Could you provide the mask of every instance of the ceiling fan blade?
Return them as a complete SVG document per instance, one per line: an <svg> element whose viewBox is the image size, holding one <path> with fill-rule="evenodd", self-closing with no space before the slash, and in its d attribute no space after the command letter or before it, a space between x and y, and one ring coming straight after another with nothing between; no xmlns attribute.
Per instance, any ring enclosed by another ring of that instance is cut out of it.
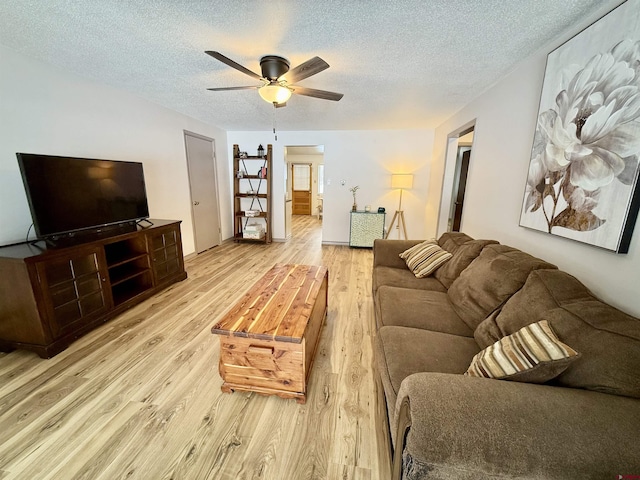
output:
<svg viewBox="0 0 640 480"><path fill-rule="evenodd" d="M223 55L218 52L214 51L205 51L205 53L220 61L233 68L234 68L243 73L259 80L263 79L261 76Z"/></svg>
<svg viewBox="0 0 640 480"><path fill-rule="evenodd" d="M257 89L261 87L262 86L239 86L237 87L227 87L211 88L207 88L207 90L212 91L219 91L236 90Z"/></svg>
<svg viewBox="0 0 640 480"><path fill-rule="evenodd" d="M329 64L319 57L316 56L299 65L281 76L281 78L286 79L289 84L302 80L318 73L330 67Z"/></svg>
<svg viewBox="0 0 640 480"><path fill-rule="evenodd" d="M292 85L288 85L293 91L293 92L300 95L308 96L327 100L338 101L343 97L343 94L328 91L296 86Z"/></svg>

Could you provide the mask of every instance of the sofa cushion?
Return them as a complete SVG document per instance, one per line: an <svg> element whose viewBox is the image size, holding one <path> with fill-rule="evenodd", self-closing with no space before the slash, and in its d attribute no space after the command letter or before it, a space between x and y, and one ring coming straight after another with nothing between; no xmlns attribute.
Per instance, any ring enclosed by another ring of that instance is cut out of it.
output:
<svg viewBox="0 0 640 480"><path fill-rule="evenodd" d="M430 290L442 292L446 292L446 289L439 280L433 277L417 278L406 266L401 269L392 267L379 266L374 269L373 280L373 291L377 292L380 287L384 285L421 290Z"/></svg>
<svg viewBox="0 0 640 480"><path fill-rule="evenodd" d="M498 327L495 319L500 313L502 309L496 309L475 328L474 333L474 337L480 348L485 348L491 345L505 336Z"/></svg>
<svg viewBox="0 0 640 480"><path fill-rule="evenodd" d="M444 249L451 253L455 253L459 247L469 241L473 240L473 238L461 232L444 232L438 239L438 244Z"/></svg>
<svg viewBox="0 0 640 480"><path fill-rule="evenodd" d="M473 330L492 312L498 308L523 286L530 272L537 269L552 269L558 267L514 248L505 245L495 244L485 246L478 257L467 267L453 283L448 291L449 298L459 316Z"/></svg>
<svg viewBox="0 0 640 480"><path fill-rule="evenodd" d="M414 373L421 372L433 372L463 374L479 349L473 338L465 337L427 330L394 326L384 326L378 332L376 338L376 357L391 414L388 418L393 418L393 412L398 391L404 378Z"/></svg>
<svg viewBox="0 0 640 480"><path fill-rule="evenodd" d="M440 247L435 240L423 242L402 252L399 256L404 259L408 267L414 274L418 278L423 278L429 276L438 268L451 258L452 254Z"/></svg>
<svg viewBox="0 0 640 480"><path fill-rule="evenodd" d="M465 375L479 377L509 380L532 383L544 383L554 378L567 369L572 361L576 360L579 354L570 347L559 340L550 327L547 321L543 320L524 327L512 334L502 338L492 345L479 352L473 359Z"/></svg>
<svg viewBox="0 0 640 480"><path fill-rule="evenodd" d="M446 293L433 291L417 290L388 286L381 286L377 294L377 301L379 326L403 326L424 329L469 337L473 337L473 332L459 317L453 308Z"/></svg>
<svg viewBox="0 0 640 480"><path fill-rule="evenodd" d="M538 320L544 312L571 303L584 300L594 300L595 298L591 293L579 280L565 272L556 269L546 270L542 269L531 272L521 290L516 293L507 301L499 312L495 312L482 322L473 334L481 348L488 346L504 336L514 332Z"/></svg>
<svg viewBox="0 0 640 480"><path fill-rule="evenodd" d="M373 247L373 263L374 271L379 266L393 267L397 268L406 269L406 264L404 260L399 258L399 254L411 247L422 242L418 240L375 239Z"/></svg>
<svg viewBox="0 0 640 480"><path fill-rule="evenodd" d="M552 382L557 385L586 389L606 393L640 398L640 319L632 317L598 300L586 300L567 304L562 307L544 313L541 318L546 319L557 334L559 338L581 353L581 357Z"/></svg>
<svg viewBox="0 0 640 480"><path fill-rule="evenodd" d="M434 272L434 277L437 279L448 289L464 269L468 267L486 245L499 243L493 240L470 240L459 246L452 252L452 258Z"/></svg>

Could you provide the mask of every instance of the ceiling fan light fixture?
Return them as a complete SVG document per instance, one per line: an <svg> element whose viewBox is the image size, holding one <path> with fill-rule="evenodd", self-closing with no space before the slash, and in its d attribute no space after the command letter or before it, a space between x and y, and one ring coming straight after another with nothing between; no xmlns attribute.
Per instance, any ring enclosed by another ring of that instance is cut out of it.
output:
<svg viewBox="0 0 640 480"><path fill-rule="evenodd" d="M268 84L259 88L258 91L261 98L268 102L272 104L277 104L286 103L292 95L292 91L288 88L284 86L277 84Z"/></svg>

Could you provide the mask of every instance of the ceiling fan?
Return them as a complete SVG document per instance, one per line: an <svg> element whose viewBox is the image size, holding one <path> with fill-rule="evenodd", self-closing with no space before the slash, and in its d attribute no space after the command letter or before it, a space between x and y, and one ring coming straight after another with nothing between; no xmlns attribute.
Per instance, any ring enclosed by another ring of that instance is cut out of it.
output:
<svg viewBox="0 0 640 480"><path fill-rule="evenodd" d="M271 55L263 56L260 60L261 76L216 51L206 51L205 53L233 68L262 82L261 85L232 87L210 88L206 90L215 91L257 89L262 98L276 107L284 107L293 93L327 100L338 101L342 98L344 94L298 86L293 84L329 68L328 63L316 56L290 70L290 62L282 57Z"/></svg>

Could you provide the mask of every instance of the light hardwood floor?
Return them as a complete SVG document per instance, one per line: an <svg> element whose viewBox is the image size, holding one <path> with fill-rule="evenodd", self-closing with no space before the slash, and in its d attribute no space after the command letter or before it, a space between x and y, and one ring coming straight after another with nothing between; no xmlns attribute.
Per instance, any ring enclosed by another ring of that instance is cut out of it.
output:
<svg viewBox="0 0 640 480"><path fill-rule="evenodd" d="M386 480L389 476L389 448L382 395L373 370L372 337L375 330L371 294L371 250L336 246L321 246L320 222L314 217L295 217L291 241L266 245L226 243L186 261L188 278L96 329L50 360L43 360L28 352L0 353L0 479L146 479L266 479L341 479ZM211 325L274 263L325 264L329 270L329 307L309 385L307 404L249 393L222 394L218 370L219 338L210 332Z"/></svg>

